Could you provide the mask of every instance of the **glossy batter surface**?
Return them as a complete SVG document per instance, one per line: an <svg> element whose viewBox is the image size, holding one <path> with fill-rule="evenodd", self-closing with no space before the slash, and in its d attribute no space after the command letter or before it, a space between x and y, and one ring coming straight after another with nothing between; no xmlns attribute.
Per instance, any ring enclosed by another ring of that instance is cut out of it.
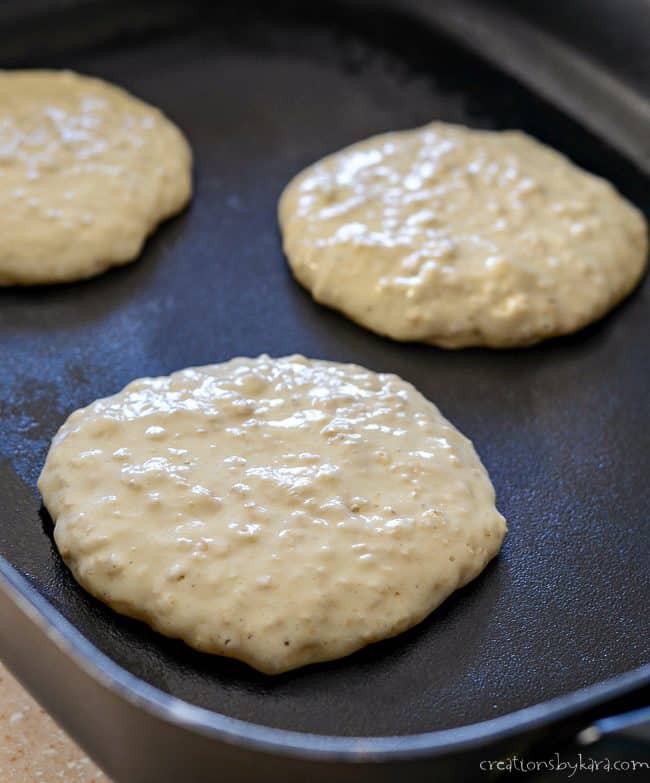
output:
<svg viewBox="0 0 650 783"><path fill-rule="evenodd" d="M64 71L33 71L0 71L0 285L64 282L93 276L111 266L123 264L137 257L146 238L160 221L179 211L191 196L191 152L183 135L161 112L107 82Z"/></svg>
<svg viewBox="0 0 650 783"><path fill-rule="evenodd" d="M647 229L642 213L620 196L610 184L576 167L567 158L520 132L487 132L434 122L416 130L384 134L353 145L307 168L288 185L280 201L279 214L286 254L295 276L319 302L337 309L367 328L395 339L423 341L451 349L479 344L499 348L524 345L577 330L603 315L631 291L644 271L647 255Z"/></svg>
<svg viewBox="0 0 650 783"><path fill-rule="evenodd" d="M181 371L167 377L135 380L121 392L73 413L55 437L38 484L55 524L55 543L80 584L118 611L143 619L162 633L181 638L197 649L241 659L264 672L277 673L310 663L340 657L376 640L395 635L423 619L453 591L475 577L499 550L507 527L495 506L494 489L472 445L412 386L394 375L380 375L360 367L290 356L278 360L265 356Z"/></svg>

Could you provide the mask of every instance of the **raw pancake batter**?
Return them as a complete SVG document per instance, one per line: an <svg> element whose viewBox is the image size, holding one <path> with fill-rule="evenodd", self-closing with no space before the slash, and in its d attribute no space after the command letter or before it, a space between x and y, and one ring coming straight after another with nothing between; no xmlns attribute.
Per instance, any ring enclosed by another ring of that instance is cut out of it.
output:
<svg viewBox="0 0 650 783"><path fill-rule="evenodd" d="M86 278L137 258L145 239L160 221L178 212L191 196L191 152L183 135L162 113L119 88L103 81L64 71L28 71L0 71L0 285L50 283Z"/></svg>
<svg viewBox="0 0 650 783"><path fill-rule="evenodd" d="M55 437L38 485L55 523L55 538L59 551L81 585L120 612L143 619L163 634L179 637L197 649L240 659L267 673L279 673L302 665L342 657L369 643L397 634L422 620L452 592L478 575L499 550L507 527L495 506L494 488L472 446L414 387L394 375L377 374L361 367L290 356L278 360L264 356L180 371L168 377L137 379L119 393L73 413Z"/></svg>
<svg viewBox="0 0 650 783"><path fill-rule="evenodd" d="M634 288L645 270L648 232L641 212L620 196L610 184L576 167L564 156L520 132L485 132L434 122L419 129L375 136L327 157L299 174L285 189L278 207L285 251L294 274L317 301L337 309L367 328L395 339L422 341L449 348L479 345L501 348L525 345L576 330L605 314Z"/></svg>

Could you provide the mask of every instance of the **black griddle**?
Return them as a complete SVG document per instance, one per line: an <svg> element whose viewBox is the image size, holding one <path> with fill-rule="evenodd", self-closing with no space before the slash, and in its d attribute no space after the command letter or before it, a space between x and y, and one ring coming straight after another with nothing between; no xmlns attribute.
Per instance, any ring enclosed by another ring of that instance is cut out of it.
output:
<svg viewBox="0 0 650 783"><path fill-rule="evenodd" d="M66 67L109 79L164 110L186 132L195 152L195 198L186 212L164 225L147 244L140 261L86 282L42 288L0 290L0 495L0 652L17 674L119 783L238 781L391 781L406 773L413 780L472 779L482 758L551 741L555 747L603 714L649 703L650 620L648 615L650 398L649 299L647 281L609 317L575 335L524 350L452 352L384 340L317 304L292 279L282 254L275 212L278 195L290 177L317 158L369 135L441 119L482 128L522 128L613 183L647 213L650 207L648 180L633 164L558 110L396 4L247 2L220 4L123 2L34 3L32 17L17 12L0 32L0 52L7 67ZM105 608L77 586L52 546L52 524L34 487L51 438L70 411L117 391L133 378L264 352L279 355L295 352L395 372L416 385L473 441L491 476L510 529L501 557L415 629L343 659L270 678L234 661L201 655Z"/></svg>

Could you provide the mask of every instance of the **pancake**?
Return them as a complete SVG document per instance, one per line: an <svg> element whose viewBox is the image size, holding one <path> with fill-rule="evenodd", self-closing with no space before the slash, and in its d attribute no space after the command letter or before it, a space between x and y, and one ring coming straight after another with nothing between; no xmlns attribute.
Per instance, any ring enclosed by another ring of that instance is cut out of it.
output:
<svg viewBox="0 0 650 783"><path fill-rule="evenodd" d="M478 575L499 550L507 527L496 507L494 489L472 445L414 387L394 375L377 374L361 367L292 356L276 359L262 356L176 372L168 377L135 380L119 393L73 413L54 438L38 486L55 523L54 538L61 554L81 586L119 612L141 619L161 633L180 638L198 650L236 658L270 675L346 655L374 641L393 636L421 621L452 592Z"/></svg>
<svg viewBox="0 0 650 783"><path fill-rule="evenodd" d="M23 285L67 282L94 276L110 267L125 264L139 256L145 239L161 221L183 209L191 195L191 151L183 135L160 111L107 82L65 71L0 71L0 285Z"/></svg>
<svg viewBox="0 0 650 783"><path fill-rule="evenodd" d="M647 228L642 214L605 181L578 168L564 156L522 133L481 131L434 122L421 128L376 136L331 155L303 171L287 186L280 200L279 215L286 255L295 277L321 303L338 310L366 328L396 340L425 342L447 348L478 346L504 348L529 345L547 338L574 332L601 317L625 297L639 281L647 260Z"/></svg>

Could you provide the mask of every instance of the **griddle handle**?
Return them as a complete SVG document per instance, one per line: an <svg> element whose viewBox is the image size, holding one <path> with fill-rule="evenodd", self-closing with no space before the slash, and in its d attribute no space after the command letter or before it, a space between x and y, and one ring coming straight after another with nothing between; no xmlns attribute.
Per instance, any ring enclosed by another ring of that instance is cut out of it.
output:
<svg viewBox="0 0 650 783"><path fill-rule="evenodd" d="M608 736L624 737L632 740L645 742L650 744L650 706L645 706L633 710L601 719L582 731L577 738L578 742L583 745L590 745Z"/></svg>
<svg viewBox="0 0 650 783"><path fill-rule="evenodd" d="M578 707L575 703L564 716L560 716L530 739L527 755L529 759L543 759L557 752L568 758L589 749L597 755L596 744L602 742L604 747L614 745L611 752L615 754L620 751L620 747L639 748L650 750L650 664L619 677L619 687L611 689L612 681L594 686L574 696L583 703ZM610 693L606 696L602 689L608 689Z"/></svg>
<svg viewBox="0 0 650 783"><path fill-rule="evenodd" d="M650 684L645 684L639 688L633 689L601 705L598 716L595 716L590 725L578 734L577 741L583 745L589 745L607 736L630 736L650 743Z"/></svg>

